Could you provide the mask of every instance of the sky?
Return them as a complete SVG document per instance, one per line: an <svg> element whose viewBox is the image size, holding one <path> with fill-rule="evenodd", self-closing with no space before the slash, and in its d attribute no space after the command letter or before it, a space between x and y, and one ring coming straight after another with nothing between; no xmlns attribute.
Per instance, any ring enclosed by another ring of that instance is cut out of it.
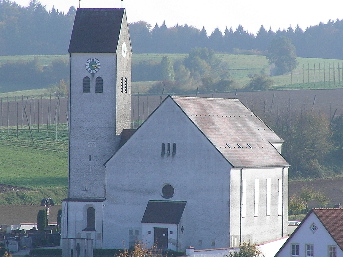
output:
<svg viewBox="0 0 343 257"><path fill-rule="evenodd" d="M90 0L50 0L38 0L41 4L46 6L49 11L53 6L60 11L67 12L70 6L78 7L80 2L82 8L115 8L126 7L128 19L129 23L140 21L145 21L153 26L156 24L161 25L165 20L167 27L172 27L177 24L182 25L186 24L200 29L204 26L209 35L215 28L219 28L223 32L226 27L236 29L238 25L242 25L246 31L256 34L262 24L268 31L270 27L274 31L285 29L289 27L295 28L298 24L304 31L307 27L317 25L321 22L326 23L330 20L343 19L343 0L329 0L323 1L305 0L231 0L131 0ZM11 0L24 7L29 4L30 0Z"/></svg>

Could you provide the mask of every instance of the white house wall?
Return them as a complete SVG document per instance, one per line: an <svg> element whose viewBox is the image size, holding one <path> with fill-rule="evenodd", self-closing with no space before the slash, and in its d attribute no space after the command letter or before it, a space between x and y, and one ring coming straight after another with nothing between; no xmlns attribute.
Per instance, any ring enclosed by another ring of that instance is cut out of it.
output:
<svg viewBox="0 0 343 257"><path fill-rule="evenodd" d="M172 185L175 189L174 197L168 200L177 201L187 201L182 217L184 229L183 239L179 247L184 248L190 245L200 249L218 247L224 247L229 245L229 173L231 166L212 145L206 138L190 121L171 99L167 99L137 131L130 139L113 157L106 165L106 185L107 195L105 203L106 207L104 217L104 236L107 240L104 244L104 248L123 248L122 241L127 246L129 231L131 229L141 228L141 221L146 207L149 200L165 200L162 196L162 187L167 183ZM161 157L161 143L176 143L176 154L167 156Z"/></svg>
<svg viewBox="0 0 343 257"><path fill-rule="evenodd" d="M306 219L303 222L293 234L285 244L281 250L275 257L287 257L291 256L291 244L299 244L299 250L300 256L305 256L305 244L314 244L314 256L321 256L323 257L328 256L328 246L337 246L337 257L343 257L343 253L342 251L322 224L318 219L314 213L310 213L312 214ZM314 233L310 228L312 224L316 225L318 229Z"/></svg>

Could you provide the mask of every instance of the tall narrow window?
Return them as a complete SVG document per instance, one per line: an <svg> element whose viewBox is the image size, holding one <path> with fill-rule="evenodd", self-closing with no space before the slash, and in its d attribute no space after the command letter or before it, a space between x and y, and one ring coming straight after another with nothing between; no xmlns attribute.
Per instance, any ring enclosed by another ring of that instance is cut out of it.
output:
<svg viewBox="0 0 343 257"><path fill-rule="evenodd" d="M282 188L282 181L280 178L278 181L278 215L281 216L282 214L283 209L282 202L283 195Z"/></svg>
<svg viewBox="0 0 343 257"><path fill-rule="evenodd" d="M171 151L171 147L169 142L167 145L167 156L169 156Z"/></svg>
<svg viewBox="0 0 343 257"><path fill-rule="evenodd" d="M87 207L87 226L86 230L95 230L95 209L93 207L89 207L88 209Z"/></svg>
<svg viewBox="0 0 343 257"><path fill-rule="evenodd" d="M125 89L125 93L128 93L128 82L127 77L125 77L124 82Z"/></svg>
<svg viewBox="0 0 343 257"><path fill-rule="evenodd" d="M83 78L83 93L90 93L90 78L87 76Z"/></svg>
<svg viewBox="0 0 343 257"><path fill-rule="evenodd" d="M268 178L266 180L266 215L269 216L271 211L271 180L272 179Z"/></svg>
<svg viewBox="0 0 343 257"><path fill-rule="evenodd" d="M124 79L125 78L121 77L120 85L121 89L121 93L125 92L124 91Z"/></svg>
<svg viewBox="0 0 343 257"><path fill-rule="evenodd" d="M97 77L96 80L95 93L103 93L103 79L101 77Z"/></svg>
<svg viewBox="0 0 343 257"><path fill-rule="evenodd" d="M173 147L172 156L175 156L176 152L176 143L173 143Z"/></svg>
<svg viewBox="0 0 343 257"><path fill-rule="evenodd" d="M259 179L255 179L255 189L254 204L254 216L258 216L259 206Z"/></svg>
<svg viewBox="0 0 343 257"><path fill-rule="evenodd" d="M161 153L162 158L165 154L165 143L162 143L161 152Z"/></svg>
<svg viewBox="0 0 343 257"><path fill-rule="evenodd" d="M241 188L242 192L241 197L242 197L241 202L241 214L242 218L246 217L246 181L244 178L242 181L242 190Z"/></svg>

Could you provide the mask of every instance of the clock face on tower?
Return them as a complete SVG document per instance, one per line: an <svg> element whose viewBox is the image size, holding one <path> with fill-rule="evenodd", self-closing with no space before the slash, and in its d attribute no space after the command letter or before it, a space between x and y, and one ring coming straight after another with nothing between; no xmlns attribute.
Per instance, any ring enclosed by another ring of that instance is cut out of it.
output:
<svg viewBox="0 0 343 257"><path fill-rule="evenodd" d="M94 74L99 71L99 70L101 66L100 61L96 58L89 58L86 62L85 67L88 72L92 74Z"/></svg>

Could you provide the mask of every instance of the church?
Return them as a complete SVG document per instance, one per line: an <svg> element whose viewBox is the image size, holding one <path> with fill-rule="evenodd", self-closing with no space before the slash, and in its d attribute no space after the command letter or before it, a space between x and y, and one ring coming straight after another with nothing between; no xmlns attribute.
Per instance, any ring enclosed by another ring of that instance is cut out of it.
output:
<svg viewBox="0 0 343 257"><path fill-rule="evenodd" d="M125 9L89 8L78 8L69 47L70 59L69 184L68 197L62 202L62 240L63 256L91 256L92 249L128 249L140 241L147 247L183 251L190 246L199 249L236 247L245 242L260 243L287 236L288 208L288 164L281 155L282 139L237 99L168 96L138 129L131 129L131 65L132 51Z"/></svg>

